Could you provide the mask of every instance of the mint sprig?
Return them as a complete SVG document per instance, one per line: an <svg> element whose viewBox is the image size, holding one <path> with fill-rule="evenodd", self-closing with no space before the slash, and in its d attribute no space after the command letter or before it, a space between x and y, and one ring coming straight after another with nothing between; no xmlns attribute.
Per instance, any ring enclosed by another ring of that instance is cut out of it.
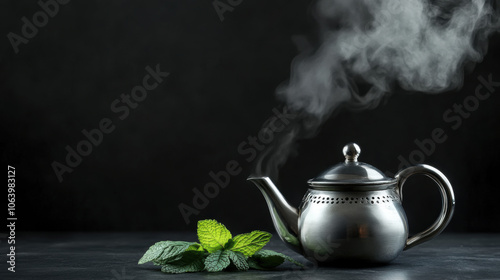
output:
<svg viewBox="0 0 500 280"><path fill-rule="evenodd" d="M245 271L249 269L269 270L281 264L286 260L298 266L303 267L303 265L286 255L270 250L261 250L269 241L272 235L266 232L257 230L252 232L238 235L233 238L231 233L223 224L219 223L215 220L202 220L198 222L197 230L198 238L200 243L181 241L161 241L156 243L150 247L139 261L138 264L143 264L149 262L162 267L161 271L167 273L175 273L198 272L204 271L213 272L217 272L229 269L235 269L239 271Z"/></svg>

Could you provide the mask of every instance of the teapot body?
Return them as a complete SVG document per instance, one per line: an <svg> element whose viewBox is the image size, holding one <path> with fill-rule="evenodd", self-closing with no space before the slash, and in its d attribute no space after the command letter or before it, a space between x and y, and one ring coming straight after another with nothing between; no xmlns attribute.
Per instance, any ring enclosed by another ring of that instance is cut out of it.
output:
<svg viewBox="0 0 500 280"><path fill-rule="evenodd" d="M396 258L404 250L408 234L408 225L406 216L401 204L401 199L396 190L396 184L388 184L384 189L363 191L316 190L311 187L305 195L299 208L299 217L298 222L299 240L304 254L307 258L311 258L320 263L340 263L344 261L348 263L387 263Z"/></svg>

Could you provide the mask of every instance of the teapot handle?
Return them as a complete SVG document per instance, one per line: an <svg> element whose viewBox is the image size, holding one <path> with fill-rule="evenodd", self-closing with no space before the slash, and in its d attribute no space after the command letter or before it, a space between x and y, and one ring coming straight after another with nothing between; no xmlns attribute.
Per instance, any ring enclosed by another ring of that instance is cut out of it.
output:
<svg viewBox="0 0 500 280"><path fill-rule="evenodd" d="M422 164L406 168L395 175L397 182L397 191L402 201L403 196L402 193L403 186L406 181L411 175L422 174L430 178L438 185L441 196L442 208L439 216L433 224L429 228L424 231L414 235L408 238L405 245L404 250L406 250L429 240L441 233L448 224L453 214L455 205L454 193L450 183L446 177L438 170L431 166Z"/></svg>

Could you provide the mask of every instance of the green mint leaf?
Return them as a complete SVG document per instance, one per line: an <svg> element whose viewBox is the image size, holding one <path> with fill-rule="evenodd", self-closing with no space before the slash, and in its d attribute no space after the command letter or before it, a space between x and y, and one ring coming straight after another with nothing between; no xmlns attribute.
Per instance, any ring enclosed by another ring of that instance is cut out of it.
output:
<svg viewBox="0 0 500 280"><path fill-rule="evenodd" d="M199 240L204 249L211 253L223 249L228 241L232 236L229 230L223 225L219 223L215 220L202 220L198 222L197 231Z"/></svg>
<svg viewBox="0 0 500 280"><path fill-rule="evenodd" d="M154 265L157 265L162 266L166 264L175 262L176 261L181 259L182 258L182 254L180 254L167 259L162 259L158 258L152 261Z"/></svg>
<svg viewBox="0 0 500 280"><path fill-rule="evenodd" d="M138 263L141 264L151 261L155 264L159 265L180 259L182 253L190 247L198 243L191 242L177 241L161 241L151 246L144 256L140 259Z"/></svg>
<svg viewBox="0 0 500 280"><path fill-rule="evenodd" d="M266 268L272 268L281 265L285 260L285 258L279 253L269 250L259 250L261 251L255 253L251 258L257 264L261 267Z"/></svg>
<svg viewBox="0 0 500 280"><path fill-rule="evenodd" d="M190 245L186 251L204 251L203 246L202 248L201 244L195 242L191 245Z"/></svg>
<svg viewBox="0 0 500 280"><path fill-rule="evenodd" d="M189 247L197 243L192 242L176 241L169 241L169 246L166 247L163 252L156 260L162 260L167 262L175 260L180 259L182 255Z"/></svg>
<svg viewBox="0 0 500 280"><path fill-rule="evenodd" d="M197 260L192 263L187 265L167 264L163 265L161 269L162 272L166 273L170 273L174 274L192 272L200 272L204 270L204 264L203 260Z"/></svg>
<svg viewBox="0 0 500 280"><path fill-rule="evenodd" d="M304 265L296 261L290 257L280 253L270 250L261 250L257 252L250 258L254 261L260 266L266 268L270 268L275 267L281 264L286 260L298 266L303 267L304 267Z"/></svg>
<svg viewBox="0 0 500 280"><path fill-rule="evenodd" d="M138 264L143 264L152 261L160 256L163 252L165 248L169 246L169 241L160 241L151 246L150 247L139 261Z"/></svg>
<svg viewBox="0 0 500 280"><path fill-rule="evenodd" d="M248 261L249 268L260 270L270 270L270 268L263 267L260 265L259 264L254 258L250 257L249 259L248 257L247 263Z"/></svg>
<svg viewBox="0 0 500 280"><path fill-rule="evenodd" d="M238 252L234 252L229 250L227 251L229 254L229 258L236 268L241 271L245 271L249 269L249 265L247 261L245 256L242 253Z"/></svg>
<svg viewBox="0 0 500 280"><path fill-rule="evenodd" d="M233 251L242 253L246 256L251 256L258 251L267 244L272 236L270 233L265 232L256 230L249 233L242 234L238 235L233 239L235 243L231 249Z"/></svg>
<svg viewBox="0 0 500 280"><path fill-rule="evenodd" d="M195 251L187 251L183 253L181 258L171 263L167 263L162 266L161 271L165 273L179 273L194 272L198 272L203 271L205 266L204 263L205 256L205 252Z"/></svg>
<svg viewBox="0 0 500 280"><path fill-rule="evenodd" d="M229 255L229 251L225 250L219 250L217 251L212 253L208 255L208 256L205 260L205 269L209 272L217 272L221 271L227 267L229 266L230 262Z"/></svg>

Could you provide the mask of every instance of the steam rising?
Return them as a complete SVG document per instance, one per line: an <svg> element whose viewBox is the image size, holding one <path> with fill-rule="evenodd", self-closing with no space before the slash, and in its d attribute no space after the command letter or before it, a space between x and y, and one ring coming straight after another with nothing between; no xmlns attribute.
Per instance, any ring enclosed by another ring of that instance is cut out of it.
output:
<svg viewBox="0 0 500 280"><path fill-rule="evenodd" d="M437 93L461 87L463 80L463 67L465 63L481 61L486 50L488 35L497 28L497 16L490 5L485 0L441 1L411 0L318 0L315 11L321 32L320 45L312 54L302 54L294 59L289 83L277 89L277 96L284 101L289 108L300 116L261 156L255 170L256 175L276 175L279 168L286 161L297 139L312 137L324 121L341 105L346 105L352 108L365 109L376 107L382 98L397 86L407 91L415 91L429 93ZM367 85L368 91L359 93L357 88L359 84Z"/></svg>

